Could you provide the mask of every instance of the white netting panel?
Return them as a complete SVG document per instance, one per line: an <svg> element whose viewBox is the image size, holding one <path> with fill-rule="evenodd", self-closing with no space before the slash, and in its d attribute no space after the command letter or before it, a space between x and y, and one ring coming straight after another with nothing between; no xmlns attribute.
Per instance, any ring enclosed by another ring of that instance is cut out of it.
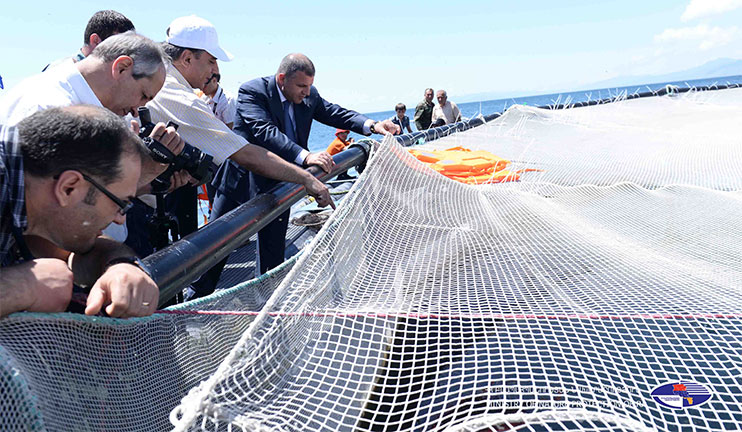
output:
<svg viewBox="0 0 742 432"><path fill-rule="evenodd" d="M513 161L512 169L535 168L543 171L524 173L520 182L474 187L456 183L428 169L390 140L383 142L353 190L272 296L278 278L180 308L180 313L126 321L17 315L0 322L0 424L3 430L168 430L168 413L178 430L237 431L563 431L738 431L742 422L742 226L742 121L742 89L635 100L558 112L517 106L492 123L428 144L432 148L463 147L488 150ZM698 381L714 394L707 404L676 410L659 405L649 393L663 383ZM245 312L262 308L259 317Z"/></svg>
<svg viewBox="0 0 742 432"><path fill-rule="evenodd" d="M173 415L177 430L406 430L629 431L738 430L742 421L742 300L740 255L742 204L742 90L733 90L631 101L560 112L517 106L492 123L430 143L429 148L463 147L488 150L513 161L512 169L535 168L543 171L525 173L520 182L473 187L450 181L424 167L391 140L383 142L358 184L217 372L187 397ZM653 401L650 392L664 382L697 381L714 393L710 403L675 411Z"/></svg>
<svg viewBox="0 0 742 432"><path fill-rule="evenodd" d="M0 321L0 431L111 431L120 432L159 431L171 429L168 414L188 391L212 373L255 318L255 312L261 308L293 264L293 260L271 274L207 299L187 303L171 309L171 313L160 313L148 318L123 320L86 317L73 314L15 314Z"/></svg>

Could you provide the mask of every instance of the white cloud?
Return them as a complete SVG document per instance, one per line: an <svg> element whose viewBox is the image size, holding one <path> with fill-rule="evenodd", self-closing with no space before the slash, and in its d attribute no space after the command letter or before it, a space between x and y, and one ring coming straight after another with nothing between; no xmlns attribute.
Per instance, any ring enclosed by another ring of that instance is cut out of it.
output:
<svg viewBox="0 0 742 432"><path fill-rule="evenodd" d="M742 7L742 0L691 0L681 17L681 21L686 22L694 19L726 12Z"/></svg>
<svg viewBox="0 0 742 432"><path fill-rule="evenodd" d="M726 45L738 38L739 34L739 29L735 26L724 28L716 26L710 27L704 23L694 27L671 28L665 29L660 35L655 35L654 40L657 43L689 42L697 45L698 49L704 51L721 46Z"/></svg>

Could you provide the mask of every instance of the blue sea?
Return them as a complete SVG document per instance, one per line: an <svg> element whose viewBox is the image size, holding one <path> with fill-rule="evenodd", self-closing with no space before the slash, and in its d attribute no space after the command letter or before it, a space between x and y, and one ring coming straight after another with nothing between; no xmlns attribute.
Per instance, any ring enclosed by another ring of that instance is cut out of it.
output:
<svg viewBox="0 0 742 432"><path fill-rule="evenodd" d="M542 106L560 103L588 101L614 97L626 93L645 92L651 90L659 90L670 84L680 87L694 87L718 85L730 83L742 83L742 76L728 76L730 77L712 78L671 82L656 83L623 87L588 90L569 92L527 96L457 104L463 117L471 118L480 114L485 115L501 112L513 105L520 104L535 106ZM314 121L308 143L310 151L322 151L335 139L335 129ZM416 131L412 119L415 107L422 99L423 88L420 88L420 100L410 101L403 101L408 108L406 114L411 118L411 127ZM365 114L375 120L381 120L388 119L395 115L394 111L384 111ZM351 137L357 140L364 137L351 132ZM390 101L389 106L393 106L399 101L395 99ZM451 96L449 100L456 102L455 97ZM346 108L353 108L351 105Z"/></svg>

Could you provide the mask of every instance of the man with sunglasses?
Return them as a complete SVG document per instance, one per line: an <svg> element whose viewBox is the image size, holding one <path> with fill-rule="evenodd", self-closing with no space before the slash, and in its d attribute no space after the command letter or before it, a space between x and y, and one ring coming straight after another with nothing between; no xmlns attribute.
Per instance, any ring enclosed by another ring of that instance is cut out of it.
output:
<svg viewBox="0 0 742 432"><path fill-rule="evenodd" d="M23 120L15 127L0 127L0 268L0 317L18 311L54 312L66 310L72 296L73 283L90 289L85 308L85 314L93 315L103 311L114 317L146 316L157 308L159 293L154 281L142 270L128 248L101 235L103 229L112 222L122 225L136 191L143 158L147 157L147 150L122 119L104 108L87 105L77 105L63 108L53 108L39 112Z"/></svg>

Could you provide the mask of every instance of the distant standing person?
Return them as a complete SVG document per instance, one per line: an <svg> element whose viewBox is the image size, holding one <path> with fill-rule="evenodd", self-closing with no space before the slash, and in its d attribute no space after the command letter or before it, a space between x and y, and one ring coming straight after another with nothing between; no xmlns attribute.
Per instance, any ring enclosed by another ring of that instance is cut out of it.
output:
<svg viewBox="0 0 742 432"><path fill-rule="evenodd" d="M434 92L432 88L427 88L424 93L424 99L417 105L414 116L414 121L418 131L424 130L429 128L432 122L432 114L434 106L433 100Z"/></svg>
<svg viewBox="0 0 742 432"><path fill-rule="evenodd" d="M443 124L449 124L461 121L461 117L460 112L456 104L447 100L447 94L445 90L439 90L436 95L438 103L433 109L432 120L434 123L438 119L442 119L446 122Z"/></svg>
<svg viewBox="0 0 742 432"><path fill-rule="evenodd" d="M405 129L410 133L413 133L410 126L409 117L405 115L406 111L406 106L402 103L398 103L395 108L396 115L391 118L390 120L399 127L399 133L395 133L395 135L399 135L403 134Z"/></svg>

